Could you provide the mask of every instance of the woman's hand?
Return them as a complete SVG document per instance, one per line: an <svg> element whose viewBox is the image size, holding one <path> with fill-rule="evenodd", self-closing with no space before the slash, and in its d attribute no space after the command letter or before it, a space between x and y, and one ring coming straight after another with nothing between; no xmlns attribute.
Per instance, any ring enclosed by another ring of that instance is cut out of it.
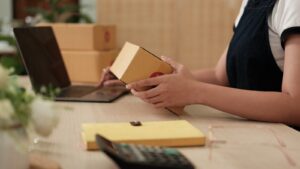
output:
<svg viewBox="0 0 300 169"><path fill-rule="evenodd" d="M102 72L100 81L98 85L99 87L106 86L116 86L125 85L124 83L119 80L110 72L109 67L105 68L104 68Z"/></svg>
<svg viewBox="0 0 300 169"><path fill-rule="evenodd" d="M196 99L193 94L195 89L199 82L196 80L189 70L182 65L175 62L169 58L163 57L162 59L171 65L174 69L173 74L164 75L157 77L151 78L126 85L128 89L130 89L133 94L146 102L153 104L155 107L159 108L179 106L183 106L191 104L196 103ZM145 91L137 91L136 89L151 87L155 86L155 87Z"/></svg>
<svg viewBox="0 0 300 169"><path fill-rule="evenodd" d="M178 63L172 59L168 57L162 56L161 59L172 66L173 68L173 74L180 74L186 77L196 80L196 77L192 74L190 70L188 69L183 65Z"/></svg>

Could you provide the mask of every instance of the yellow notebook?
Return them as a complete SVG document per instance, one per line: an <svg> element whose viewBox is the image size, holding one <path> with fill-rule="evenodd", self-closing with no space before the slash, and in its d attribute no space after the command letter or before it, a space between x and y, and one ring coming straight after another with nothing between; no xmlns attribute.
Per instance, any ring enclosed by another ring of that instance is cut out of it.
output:
<svg viewBox="0 0 300 169"><path fill-rule="evenodd" d="M184 120L178 120L174 121L170 121L148 122L142 122L142 126L134 126L129 123L98 123L82 124L82 137L87 149L92 150L99 149L95 141L95 135L99 134L115 142L129 143L150 145L157 146L179 147L188 146L199 146L205 144L205 137L203 133L199 130L192 126L191 124Z"/></svg>

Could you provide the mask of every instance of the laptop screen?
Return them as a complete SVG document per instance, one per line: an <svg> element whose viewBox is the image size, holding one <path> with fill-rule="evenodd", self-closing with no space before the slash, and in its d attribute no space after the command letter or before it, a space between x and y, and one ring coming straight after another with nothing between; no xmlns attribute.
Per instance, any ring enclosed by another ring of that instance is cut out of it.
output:
<svg viewBox="0 0 300 169"><path fill-rule="evenodd" d="M39 91L42 86L47 86L51 85L54 87L64 88L65 87L70 86L70 80L67 73L55 36L51 27L28 27L24 28L14 28L14 32L17 42L18 46L20 50L23 62L30 77L33 87L35 91Z"/></svg>

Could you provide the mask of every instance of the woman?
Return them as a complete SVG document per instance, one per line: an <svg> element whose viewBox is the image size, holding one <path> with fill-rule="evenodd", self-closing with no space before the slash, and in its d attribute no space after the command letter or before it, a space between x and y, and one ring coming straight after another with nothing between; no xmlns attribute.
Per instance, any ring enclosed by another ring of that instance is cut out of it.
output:
<svg viewBox="0 0 300 169"><path fill-rule="evenodd" d="M162 58L167 62L171 64L175 70L173 74L148 79L140 81L127 85L133 94L158 108L180 106L192 104L203 104L236 115L249 119L270 122L277 122L300 127L300 13L298 9L300 2L299 0L244 0L238 17L237 17L233 36L228 48L224 52L217 65L214 69L200 70L191 72L182 65L175 62L168 58ZM138 91L134 89L146 87L147 86L157 86L147 91ZM114 84L119 82L113 81L105 81L106 85ZM105 80L110 79L107 75Z"/></svg>

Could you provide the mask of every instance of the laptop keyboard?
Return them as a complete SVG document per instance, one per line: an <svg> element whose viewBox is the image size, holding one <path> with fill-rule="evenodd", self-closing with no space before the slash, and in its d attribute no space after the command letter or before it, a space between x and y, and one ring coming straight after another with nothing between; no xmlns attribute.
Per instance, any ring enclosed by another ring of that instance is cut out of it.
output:
<svg viewBox="0 0 300 169"><path fill-rule="evenodd" d="M70 87L63 89L59 95L59 97L66 97L73 98L73 97L77 98L87 95L89 93L90 93L96 89L95 87L89 86L70 86Z"/></svg>
<svg viewBox="0 0 300 169"><path fill-rule="evenodd" d="M115 87L103 87L96 90L92 92L85 96L83 97L87 99L96 98L101 98L105 100L109 100L113 97L119 96L121 94L127 92L127 89L124 87L119 87L113 86Z"/></svg>

